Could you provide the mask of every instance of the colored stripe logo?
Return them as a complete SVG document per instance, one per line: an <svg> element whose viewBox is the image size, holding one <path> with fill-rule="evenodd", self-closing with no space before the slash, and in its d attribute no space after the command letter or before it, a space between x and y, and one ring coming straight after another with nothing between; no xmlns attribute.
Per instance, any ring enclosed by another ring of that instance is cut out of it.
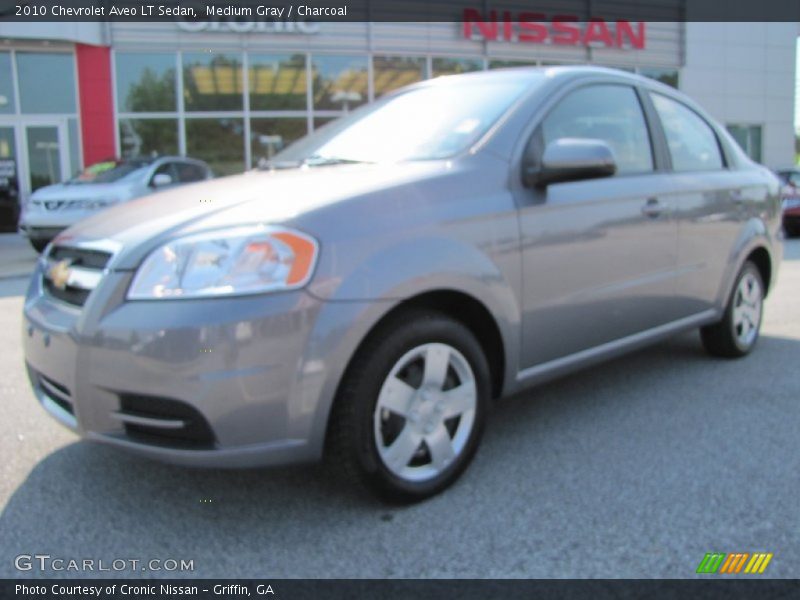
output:
<svg viewBox="0 0 800 600"><path fill-rule="evenodd" d="M773 556L773 553L706 553L700 564L697 568L696 573L701 574L761 574L765 571Z"/></svg>

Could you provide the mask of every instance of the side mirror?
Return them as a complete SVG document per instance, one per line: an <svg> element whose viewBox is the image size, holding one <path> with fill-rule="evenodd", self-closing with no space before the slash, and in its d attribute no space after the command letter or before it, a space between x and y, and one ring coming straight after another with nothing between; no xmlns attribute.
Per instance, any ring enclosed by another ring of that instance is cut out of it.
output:
<svg viewBox="0 0 800 600"><path fill-rule="evenodd" d="M613 152L606 142L601 140L578 138L560 138L548 143L538 164L532 157L526 157L523 166L523 183L529 187L545 187L553 183L582 180L612 176L616 173L617 167Z"/></svg>
<svg viewBox="0 0 800 600"><path fill-rule="evenodd" d="M173 178L169 174L165 173L158 173L152 178L151 183L151 187L157 188L167 186L173 184Z"/></svg>

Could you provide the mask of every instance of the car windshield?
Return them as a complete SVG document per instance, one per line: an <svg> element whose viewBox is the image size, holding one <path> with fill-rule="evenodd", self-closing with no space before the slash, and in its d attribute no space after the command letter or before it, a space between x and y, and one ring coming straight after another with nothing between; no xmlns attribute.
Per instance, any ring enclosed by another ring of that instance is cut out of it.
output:
<svg viewBox="0 0 800 600"><path fill-rule="evenodd" d="M75 184L104 183L112 183L120 180L146 167L150 161L139 160L119 161L112 160L96 163L86 168L68 183Z"/></svg>
<svg viewBox="0 0 800 600"><path fill-rule="evenodd" d="M300 164L316 165L346 162L391 162L438 159L450 157L464 150L480 138L526 90L536 83L535 75L525 79L507 79L491 83L476 80L437 84L416 88L390 96L351 114L289 147L263 166L270 167L288 167Z"/></svg>

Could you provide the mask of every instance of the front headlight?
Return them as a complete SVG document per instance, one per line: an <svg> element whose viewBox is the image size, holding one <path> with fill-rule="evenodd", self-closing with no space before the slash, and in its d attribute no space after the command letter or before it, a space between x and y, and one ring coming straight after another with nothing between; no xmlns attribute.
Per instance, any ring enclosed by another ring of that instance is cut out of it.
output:
<svg viewBox="0 0 800 600"><path fill-rule="evenodd" d="M133 300L190 298L228 295L251 294L300 288L308 282L316 262L318 247L317 241L305 234L289 229L267 226L256 226L218 230L176 239L160 247L149 255L137 271L128 293L128 298Z"/></svg>

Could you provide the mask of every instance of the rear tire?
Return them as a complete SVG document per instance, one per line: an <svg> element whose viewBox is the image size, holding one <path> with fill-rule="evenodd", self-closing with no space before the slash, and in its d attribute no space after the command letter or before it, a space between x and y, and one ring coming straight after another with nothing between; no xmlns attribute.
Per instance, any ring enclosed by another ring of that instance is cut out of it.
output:
<svg viewBox="0 0 800 600"><path fill-rule="evenodd" d="M332 410L326 449L326 461L336 470L360 482L384 500L401 503L416 502L437 494L455 482L473 458L481 438L491 395L490 370L481 346L470 330L461 323L439 312L424 310L410 310L397 315L370 335L349 366Z"/></svg>
<svg viewBox="0 0 800 600"><path fill-rule="evenodd" d="M763 312L764 284L758 268L750 261L746 261L737 277L722 319L718 323L701 328L701 339L706 350L710 355L728 358L737 358L749 354L755 346L759 336Z"/></svg>

